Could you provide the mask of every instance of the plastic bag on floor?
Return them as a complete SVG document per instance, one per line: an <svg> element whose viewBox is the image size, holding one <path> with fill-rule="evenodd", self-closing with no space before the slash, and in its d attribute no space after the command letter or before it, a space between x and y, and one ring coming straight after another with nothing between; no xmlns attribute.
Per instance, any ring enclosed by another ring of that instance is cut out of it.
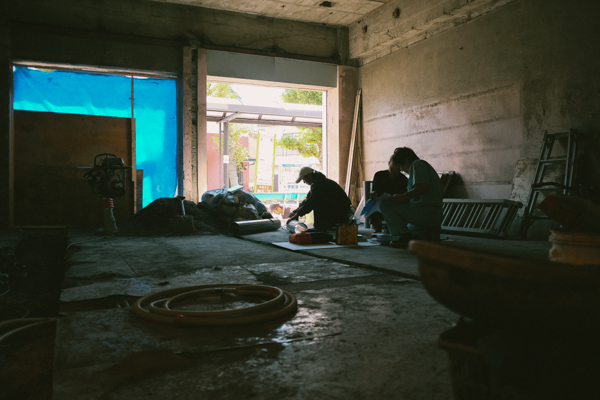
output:
<svg viewBox="0 0 600 400"><path fill-rule="evenodd" d="M257 198L251 193L240 188L241 189L234 190L232 193L234 197L238 198L240 203L244 203L253 205L257 211L258 215L260 215L268 211L265 205Z"/></svg>
<svg viewBox="0 0 600 400"><path fill-rule="evenodd" d="M268 212L266 206L250 192L246 191L240 185L229 189L225 188L211 190L206 192L202 196L202 202L207 204L215 213L229 217L239 219L259 219L261 215Z"/></svg>
<svg viewBox="0 0 600 400"><path fill-rule="evenodd" d="M234 216L237 220L256 220L260 219L260 218L255 207L251 204L242 204L238 209Z"/></svg>

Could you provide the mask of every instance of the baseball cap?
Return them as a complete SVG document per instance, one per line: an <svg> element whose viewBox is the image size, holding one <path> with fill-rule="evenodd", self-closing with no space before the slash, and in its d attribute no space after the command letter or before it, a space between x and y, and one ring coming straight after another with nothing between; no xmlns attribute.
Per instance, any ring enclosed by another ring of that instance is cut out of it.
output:
<svg viewBox="0 0 600 400"><path fill-rule="evenodd" d="M303 167L300 171L298 177L296 181L296 183L299 183L305 176L310 174L314 172L314 169L313 169L309 167Z"/></svg>

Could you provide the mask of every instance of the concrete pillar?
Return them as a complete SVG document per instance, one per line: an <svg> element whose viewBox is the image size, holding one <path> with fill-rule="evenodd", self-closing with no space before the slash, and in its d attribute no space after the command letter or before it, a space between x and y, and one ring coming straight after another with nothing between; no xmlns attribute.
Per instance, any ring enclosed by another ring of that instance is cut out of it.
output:
<svg viewBox="0 0 600 400"><path fill-rule="evenodd" d="M0 17L0 72L0 113L0 189L0 224L0 228L5 228L10 226L12 217L11 212L10 197L13 192L12 185L12 179L10 173L10 166L12 162L11 145L10 133L11 129L12 101L12 68L10 60L10 30L6 25L6 13L4 12L4 16Z"/></svg>
<svg viewBox="0 0 600 400"><path fill-rule="evenodd" d="M223 175L224 179L222 184L227 188L231 187L230 183L229 174L230 154L229 149L230 143L230 129L229 122L225 122L223 125L223 143L222 147L223 151Z"/></svg>
<svg viewBox="0 0 600 400"><path fill-rule="evenodd" d="M327 176L343 186L345 184L354 112L356 95L358 88L358 68L346 66L338 66L337 87L327 91L326 101L327 113L327 131L326 135L327 145Z"/></svg>
<svg viewBox="0 0 600 400"><path fill-rule="evenodd" d="M184 47L183 56L183 73L182 96L183 111L182 115L183 121L181 155L180 153L182 176L180 180L183 195L188 200L196 202L200 201L203 193L207 190L208 174L207 149L207 107L206 94L207 74L206 51L195 46Z"/></svg>
<svg viewBox="0 0 600 400"><path fill-rule="evenodd" d="M197 133L198 140L197 153L198 172L197 184L198 196L196 202L200 201L202 194L208 190L208 168L207 151L208 147L207 124L207 95L206 91L207 85L207 54L206 49L197 49Z"/></svg>
<svg viewBox="0 0 600 400"><path fill-rule="evenodd" d="M192 201L197 192L196 184L197 178L196 170L197 166L196 162L196 141L197 135L196 122L196 113L197 81L195 71L195 59L196 49L191 47L185 47L183 50L182 93L182 103L183 107L182 118L182 139L180 159L181 161L181 187L180 191L187 199Z"/></svg>
<svg viewBox="0 0 600 400"><path fill-rule="evenodd" d="M206 82L207 78L206 57L206 50L190 46L183 49L183 101L182 128L181 165L182 175L181 182L183 195L188 200L196 202L200 201L202 195L207 189L207 176L208 172L207 153L207 124Z"/></svg>

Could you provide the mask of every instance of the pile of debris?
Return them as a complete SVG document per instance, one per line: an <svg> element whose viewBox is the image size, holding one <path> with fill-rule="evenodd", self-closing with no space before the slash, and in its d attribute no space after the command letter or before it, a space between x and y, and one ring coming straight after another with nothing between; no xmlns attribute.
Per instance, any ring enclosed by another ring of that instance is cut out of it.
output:
<svg viewBox="0 0 600 400"><path fill-rule="evenodd" d="M174 222L174 217L182 214L182 202L177 198L159 198L146 206L126 222L119 224L119 233L123 235L136 236L170 236L178 234L178 228ZM187 200L183 200L186 215L193 217L194 221L195 232L199 234L205 234L226 233L227 229L209 207L202 203L197 203Z"/></svg>
<svg viewBox="0 0 600 400"><path fill-rule="evenodd" d="M228 224L234 221L269 219L274 217L268 211L265 205L251 193L244 190L240 186L229 189L224 188L205 192L202 197L202 202L210 207L220 219L223 223Z"/></svg>
<svg viewBox="0 0 600 400"><path fill-rule="evenodd" d="M119 224L119 234L133 236L169 236L180 235L181 229L177 224L176 217L182 215L182 200L186 216L193 217L194 225L194 233L199 234L227 234L229 224L234 221L254 220L272 217L264 205L251 193L239 188L228 189L225 188L206 192L202 197L202 202L197 203L177 198L160 198L154 201L135 214L130 220Z"/></svg>

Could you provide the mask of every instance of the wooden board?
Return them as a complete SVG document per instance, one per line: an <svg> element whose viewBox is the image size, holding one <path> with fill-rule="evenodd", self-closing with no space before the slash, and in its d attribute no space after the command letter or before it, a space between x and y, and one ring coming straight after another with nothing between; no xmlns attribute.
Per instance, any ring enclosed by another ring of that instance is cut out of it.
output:
<svg viewBox="0 0 600 400"><path fill-rule="evenodd" d="M134 159L133 154L134 135L131 118L104 117L15 110L13 135L14 151L13 180L14 184L13 199L13 216L14 226L51 226L102 225L102 215L99 196L93 193L84 175L88 170L77 167L92 167L96 154L111 153L123 158L126 166L131 166ZM113 200L115 204L114 212L117 225L133 216L135 193L135 170L129 170L127 174L127 195Z"/></svg>
<svg viewBox="0 0 600 400"><path fill-rule="evenodd" d="M272 244L279 247L285 248L289 250L295 251L302 250L309 250L332 249L337 248L362 247L379 246L379 243L365 242L360 242L356 244L351 244L339 245L332 242L323 244L303 244L303 245L287 242L273 242Z"/></svg>
<svg viewBox="0 0 600 400"><path fill-rule="evenodd" d="M354 206L357 206L360 201L360 193L358 193L359 183L364 178L364 174L362 170L362 161L360 132L358 127L361 107L361 94L362 90L358 88L356 98L351 137L351 141L347 169L345 190L348 197ZM358 168L355 170L355 163Z"/></svg>
<svg viewBox="0 0 600 400"><path fill-rule="evenodd" d="M136 194L135 209L135 213L139 212L143 207L143 169L137 169L136 172Z"/></svg>

